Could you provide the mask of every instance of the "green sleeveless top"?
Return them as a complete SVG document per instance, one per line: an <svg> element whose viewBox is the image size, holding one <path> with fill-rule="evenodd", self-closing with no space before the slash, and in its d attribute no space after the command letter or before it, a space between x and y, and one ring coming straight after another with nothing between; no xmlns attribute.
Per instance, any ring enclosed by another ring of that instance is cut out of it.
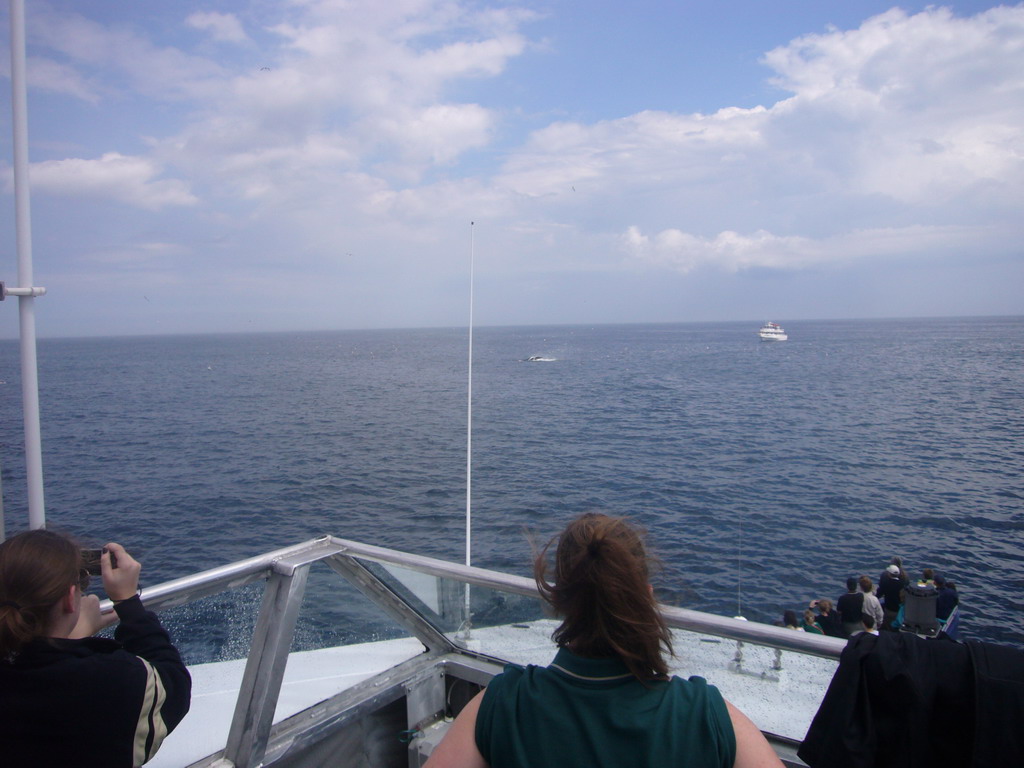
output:
<svg viewBox="0 0 1024 768"><path fill-rule="evenodd" d="M735 734L722 695L701 677L640 683L619 658L593 659L578 657L563 647L549 667L509 665L489 683L477 714L475 736L478 749L491 768L648 768L674 766L693 768L732 768L736 752Z"/></svg>

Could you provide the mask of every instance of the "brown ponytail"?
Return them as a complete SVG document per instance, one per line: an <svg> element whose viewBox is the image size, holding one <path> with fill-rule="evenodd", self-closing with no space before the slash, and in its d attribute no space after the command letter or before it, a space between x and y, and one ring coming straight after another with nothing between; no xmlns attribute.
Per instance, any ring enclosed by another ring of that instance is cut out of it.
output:
<svg viewBox="0 0 1024 768"><path fill-rule="evenodd" d="M9 660L34 638L46 635L50 613L53 607L66 594L70 585L79 582L82 564L80 551L76 544L62 535L47 530L31 530L19 534L0 544L0 660Z"/></svg>
<svg viewBox="0 0 1024 768"><path fill-rule="evenodd" d="M538 589L562 620L552 637L559 646L566 646L580 655L594 657L619 656L639 680L668 678L668 667L662 652L672 653L671 637L650 591L648 559L639 532L622 519L595 513L586 513L573 521L557 539L553 585L547 582L547 552L556 539L551 540L535 558L534 574Z"/></svg>

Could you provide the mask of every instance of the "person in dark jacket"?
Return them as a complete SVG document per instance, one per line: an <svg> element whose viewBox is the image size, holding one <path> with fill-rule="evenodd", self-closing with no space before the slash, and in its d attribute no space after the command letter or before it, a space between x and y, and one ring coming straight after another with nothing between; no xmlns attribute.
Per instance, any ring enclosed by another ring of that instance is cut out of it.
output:
<svg viewBox="0 0 1024 768"><path fill-rule="evenodd" d="M854 577L849 577L846 582L848 592L837 599L837 607L842 623L844 637L849 637L854 633L862 630L861 621L864 604L864 594L860 591L858 579Z"/></svg>
<svg viewBox="0 0 1024 768"><path fill-rule="evenodd" d="M838 613L834 608L831 600L827 599L814 600L810 604L810 608L816 608L819 612L816 618L817 623L826 635L839 638L844 638L842 625L840 617Z"/></svg>
<svg viewBox="0 0 1024 768"><path fill-rule="evenodd" d="M902 600L902 594L909 581L904 581L901 575L901 568L894 563L889 565L880 577L878 587L878 596L884 612L884 620L881 629L892 629L892 623L897 616Z"/></svg>
<svg viewBox="0 0 1024 768"><path fill-rule="evenodd" d="M938 592L936 604L936 617L944 621L948 620L954 608L958 605L959 599L954 582L947 582L943 576L935 576L935 585Z"/></svg>
<svg viewBox="0 0 1024 768"><path fill-rule="evenodd" d="M132 768L148 761L190 708L191 676L155 615L143 607L137 590L141 566L118 544L109 542L99 560L105 591L114 604L115 616L102 617L97 596L84 594L89 580L78 545L64 536L45 530L26 531L0 544L0 753L4 767L73 766L77 768ZM114 640L92 636L96 631L120 619Z"/></svg>

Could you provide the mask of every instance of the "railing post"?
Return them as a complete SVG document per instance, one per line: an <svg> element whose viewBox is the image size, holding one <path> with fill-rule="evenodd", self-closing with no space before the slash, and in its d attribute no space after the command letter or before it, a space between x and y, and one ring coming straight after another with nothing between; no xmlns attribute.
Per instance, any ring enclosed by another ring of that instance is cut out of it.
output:
<svg viewBox="0 0 1024 768"><path fill-rule="evenodd" d="M233 717L224 755L236 768L254 768L262 764L266 749L299 610L308 576L309 564L294 566L283 560L275 563L266 587Z"/></svg>
<svg viewBox="0 0 1024 768"><path fill-rule="evenodd" d="M18 288L3 288L2 295L19 295L21 370L29 528L45 528L45 511L39 407L38 372L34 299L45 293L45 289L33 287L33 275L29 175L27 87L25 41L25 0L10 0L12 111L16 246L18 259Z"/></svg>

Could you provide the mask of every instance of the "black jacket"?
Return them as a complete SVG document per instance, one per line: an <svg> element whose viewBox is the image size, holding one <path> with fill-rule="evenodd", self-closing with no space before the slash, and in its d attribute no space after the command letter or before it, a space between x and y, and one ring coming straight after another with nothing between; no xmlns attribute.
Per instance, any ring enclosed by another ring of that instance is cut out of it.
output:
<svg viewBox="0 0 1024 768"><path fill-rule="evenodd" d="M1024 765L1024 653L1018 649L979 642L963 644L943 638L927 640L908 633L860 634L854 637L842 653L839 667L797 754L812 768L977 768Z"/></svg>
<svg viewBox="0 0 1024 768"><path fill-rule="evenodd" d="M832 610L828 615L821 613L816 615L816 621L822 628L825 634L829 636L840 638L844 637L841 618L837 610Z"/></svg>
<svg viewBox="0 0 1024 768"><path fill-rule="evenodd" d="M863 612L864 598L864 592L854 592L845 594L839 597L836 603L836 608L844 624L860 624Z"/></svg>
<svg viewBox="0 0 1024 768"><path fill-rule="evenodd" d="M140 765L153 756L164 738L188 712L192 679L156 616L145 609L137 596L114 606L120 620L113 640L95 637L78 640L36 639L12 660L0 662L0 762L5 768L73 766L77 768L127 768Z"/></svg>
<svg viewBox="0 0 1024 768"><path fill-rule="evenodd" d="M896 612L899 608L900 604L900 593L906 585L898 576L894 576L884 571L879 578L878 587L878 596L885 610Z"/></svg>

